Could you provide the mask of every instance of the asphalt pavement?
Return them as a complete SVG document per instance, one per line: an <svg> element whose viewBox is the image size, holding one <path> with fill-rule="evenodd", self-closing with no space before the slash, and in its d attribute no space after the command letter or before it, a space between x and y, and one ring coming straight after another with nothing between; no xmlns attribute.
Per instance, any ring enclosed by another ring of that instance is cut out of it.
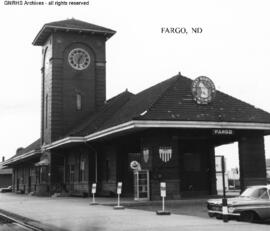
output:
<svg viewBox="0 0 270 231"><path fill-rule="evenodd" d="M46 197L38 197L23 195L19 195L11 193L5 194L0 194L0 210L25 222L40 227L44 230L52 230L56 231L60 230L81 231L93 230L96 231L115 230L119 231L134 230L155 230L182 231L205 230L209 231L214 230L222 231L228 230L232 231L261 230L269 230L269 225L263 224L255 224L233 221L226 223L220 220L213 219L206 216L196 215L198 208L202 208L200 213L206 213L203 206L205 198L201 200L180 201L168 202L167 209L177 210L177 207L181 206L182 210L189 210L188 214L173 214L169 216L157 216L154 210L159 207L159 202L150 203L151 211L140 204L136 204L131 201L124 200L123 203L133 208L131 209L126 207L124 210L117 210L113 209L114 202L116 205L116 198L97 198L97 201L103 205L89 205L92 199L86 198L82 198L60 197L56 198ZM193 203L193 207L187 206Z"/></svg>

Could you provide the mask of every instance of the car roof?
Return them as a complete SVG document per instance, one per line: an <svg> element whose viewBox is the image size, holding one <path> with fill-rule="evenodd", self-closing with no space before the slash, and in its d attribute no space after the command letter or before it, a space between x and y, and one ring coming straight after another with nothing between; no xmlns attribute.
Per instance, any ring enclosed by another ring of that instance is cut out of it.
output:
<svg viewBox="0 0 270 231"><path fill-rule="evenodd" d="M257 185L247 187L249 188L260 188L264 187L265 188L270 189L270 184L266 185Z"/></svg>

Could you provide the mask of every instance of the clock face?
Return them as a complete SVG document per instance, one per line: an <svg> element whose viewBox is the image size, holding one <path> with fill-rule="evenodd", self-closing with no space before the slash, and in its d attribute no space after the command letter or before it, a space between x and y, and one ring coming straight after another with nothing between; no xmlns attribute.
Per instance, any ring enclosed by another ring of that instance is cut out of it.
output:
<svg viewBox="0 0 270 231"><path fill-rule="evenodd" d="M89 56L88 52L81 48L76 48L72 50L71 50L68 56L68 60L71 67L77 70L83 70L87 68L89 66L90 62L90 54Z"/></svg>

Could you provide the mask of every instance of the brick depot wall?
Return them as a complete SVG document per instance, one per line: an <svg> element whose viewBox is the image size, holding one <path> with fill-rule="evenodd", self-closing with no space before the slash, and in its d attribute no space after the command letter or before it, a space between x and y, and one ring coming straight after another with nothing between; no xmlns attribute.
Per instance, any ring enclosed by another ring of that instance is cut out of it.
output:
<svg viewBox="0 0 270 231"><path fill-rule="evenodd" d="M62 191L66 190L68 193L76 195L89 195L89 187L94 181L95 175L94 177L95 172L94 165L95 161L95 157L93 151L94 150L89 149L87 145L83 145L68 150L62 151L63 155L59 157L63 164L64 172L64 176L62 180L63 182L64 188L62 188ZM81 160L84 160L84 167L83 165L84 170L83 177L80 177ZM53 157L52 167L56 169L56 166L60 166L60 162L58 161L55 162ZM59 176L55 178L53 184L59 183ZM74 171L71 175L71 166L74 166Z"/></svg>
<svg viewBox="0 0 270 231"><path fill-rule="evenodd" d="M105 38L97 35L85 35L74 33L55 32L44 46L43 51L47 50L51 52L50 66L45 74L43 74L43 83L42 107L43 111L42 115L42 129L44 129L43 135L45 143L49 143L61 137L77 123L104 104L106 97L105 56ZM90 54L91 58L90 66L86 69L81 71L75 70L68 64L68 55L71 50L78 47L84 49ZM47 93L48 95L49 104L48 107L48 128L46 129L44 125L45 111L45 99ZM80 94L82 97L82 111L76 111L76 94Z"/></svg>
<svg viewBox="0 0 270 231"><path fill-rule="evenodd" d="M250 136L243 136L239 141L239 149L240 171L240 181L242 190L248 186L253 185L266 184L266 166L265 159L264 140L263 136L259 135Z"/></svg>
<svg viewBox="0 0 270 231"><path fill-rule="evenodd" d="M187 196L203 195L216 194L214 146L211 142L211 138L207 131L191 131L163 129L153 129L143 133L141 148L148 148L150 152L150 163L148 167L150 171L150 187L151 199L160 199L160 182L166 182L167 190L167 198L176 199ZM159 155L159 147L172 147L172 158L166 163L162 161ZM185 155L190 153L195 154L198 158L198 169L190 170L185 159Z"/></svg>
<svg viewBox="0 0 270 231"><path fill-rule="evenodd" d="M100 193L102 195L112 195L116 193L117 175L117 166L118 168L117 161L117 154L116 147L109 145L100 150L101 155L99 155L100 159L99 161L100 167L99 171L100 175L100 190L101 188Z"/></svg>
<svg viewBox="0 0 270 231"><path fill-rule="evenodd" d="M149 133L145 133L142 142L142 148L148 148L150 152L150 159L151 163L149 167L150 173L150 197L155 200L160 198L160 182L166 182L167 190L167 197L173 199L180 198L180 190L179 167L179 159L177 139L173 138L169 131L160 132L150 131ZM166 163L161 160L159 156L159 147L172 147L172 158Z"/></svg>

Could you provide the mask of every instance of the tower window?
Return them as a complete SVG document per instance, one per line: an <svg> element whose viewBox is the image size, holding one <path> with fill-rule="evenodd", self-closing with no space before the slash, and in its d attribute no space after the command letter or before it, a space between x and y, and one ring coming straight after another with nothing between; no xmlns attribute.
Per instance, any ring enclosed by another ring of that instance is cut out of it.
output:
<svg viewBox="0 0 270 231"><path fill-rule="evenodd" d="M47 93L45 100L45 128L49 127L48 126L48 95Z"/></svg>
<svg viewBox="0 0 270 231"><path fill-rule="evenodd" d="M76 96L76 109L77 111L81 111L82 109L82 99L81 94L77 93Z"/></svg>

